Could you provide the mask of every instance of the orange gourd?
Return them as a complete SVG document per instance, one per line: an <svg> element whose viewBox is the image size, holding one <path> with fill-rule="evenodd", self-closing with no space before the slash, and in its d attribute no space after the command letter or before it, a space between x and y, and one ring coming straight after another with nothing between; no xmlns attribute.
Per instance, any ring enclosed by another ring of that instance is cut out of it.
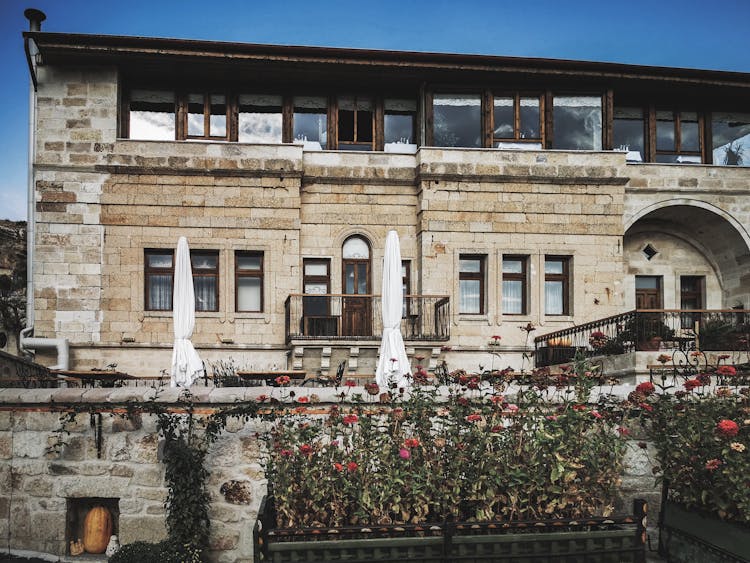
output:
<svg viewBox="0 0 750 563"><path fill-rule="evenodd" d="M83 533L83 544L87 553L97 554L104 553L112 534L112 517L110 512L105 506L96 506L89 511L84 520Z"/></svg>

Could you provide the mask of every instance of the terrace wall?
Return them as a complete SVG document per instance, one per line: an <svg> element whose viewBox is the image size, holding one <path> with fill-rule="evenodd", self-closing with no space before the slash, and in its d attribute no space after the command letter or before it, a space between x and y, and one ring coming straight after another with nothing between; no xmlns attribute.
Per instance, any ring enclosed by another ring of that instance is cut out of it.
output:
<svg viewBox="0 0 750 563"><path fill-rule="evenodd" d="M100 497L118 499L119 513L118 531L121 542L158 541L166 537L164 503L166 496L162 458L163 442L156 433L155 416L144 414L127 419L104 411L102 419L102 441L99 455L89 413L79 414L73 423L66 426L70 433L63 436L64 445L57 454L49 449L57 440L56 431L60 429L60 412L71 406L124 407L128 402L154 399L154 390L145 388L121 388L117 389L0 389L0 550L28 550L62 556L66 554L66 507L69 499ZM266 425L252 420L246 423L230 419L225 432L211 448L207 460L211 526L211 561L230 563L252 561L252 531L261 499L266 489L261 463L261 441L258 434L267 431ZM652 526L656 521L656 508L659 500L647 451L637 447L634 441L642 438L636 434L626 456L627 467L621 486L624 495L623 510L629 510L632 497L646 498L651 503ZM252 401L267 388L197 388L193 389L196 408L207 409L244 400ZM166 406L176 406L177 390L161 390L156 400ZM334 389L315 389L323 405L334 400ZM223 494L222 487L229 483L235 494Z"/></svg>

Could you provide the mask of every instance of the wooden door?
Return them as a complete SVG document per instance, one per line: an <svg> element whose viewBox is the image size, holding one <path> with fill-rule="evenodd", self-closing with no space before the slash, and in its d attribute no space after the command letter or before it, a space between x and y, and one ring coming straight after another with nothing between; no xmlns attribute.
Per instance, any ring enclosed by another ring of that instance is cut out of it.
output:
<svg viewBox="0 0 750 563"><path fill-rule="evenodd" d="M342 266L343 279L342 284L343 291L342 304L342 332L344 336L368 336L372 334L372 302L370 294L370 264L369 259L344 259Z"/></svg>
<svg viewBox="0 0 750 563"><path fill-rule="evenodd" d="M661 276L636 276L636 309L662 309L662 291Z"/></svg>

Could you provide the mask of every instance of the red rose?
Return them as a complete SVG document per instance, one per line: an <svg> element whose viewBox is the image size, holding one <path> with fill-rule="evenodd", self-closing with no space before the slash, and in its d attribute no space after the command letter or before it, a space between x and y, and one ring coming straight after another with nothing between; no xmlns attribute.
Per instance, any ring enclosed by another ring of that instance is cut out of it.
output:
<svg viewBox="0 0 750 563"><path fill-rule="evenodd" d="M308 455L312 453L313 449L310 445L306 444L304 444L299 447L300 452L304 455Z"/></svg>
<svg viewBox="0 0 750 563"><path fill-rule="evenodd" d="M655 391L655 385L651 382L642 382L636 387L636 391L646 396L653 394Z"/></svg>
<svg viewBox="0 0 750 563"><path fill-rule="evenodd" d="M722 365L716 369L716 374L720 376L725 376L732 377L737 375L736 368L732 366Z"/></svg>
<svg viewBox="0 0 750 563"><path fill-rule="evenodd" d="M358 420L358 416L355 414L351 414L343 417L343 422L346 424L355 424Z"/></svg>
<svg viewBox="0 0 750 563"><path fill-rule="evenodd" d="M739 426L735 422L731 420L723 419L717 424L716 429L722 436L731 437L736 436L739 431Z"/></svg>
<svg viewBox="0 0 750 563"><path fill-rule="evenodd" d="M347 464L347 469L349 472L353 472L357 470L358 466L357 463L352 461Z"/></svg>

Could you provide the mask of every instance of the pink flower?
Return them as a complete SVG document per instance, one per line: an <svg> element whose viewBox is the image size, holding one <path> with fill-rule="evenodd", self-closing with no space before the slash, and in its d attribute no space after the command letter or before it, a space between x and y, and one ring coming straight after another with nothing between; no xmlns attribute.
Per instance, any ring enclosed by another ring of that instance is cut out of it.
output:
<svg viewBox="0 0 750 563"><path fill-rule="evenodd" d="M706 462L705 467L708 471L713 471L719 468L720 465L722 465L722 461L718 459L711 459Z"/></svg>
<svg viewBox="0 0 750 563"><path fill-rule="evenodd" d="M289 384L291 380L289 376L284 375L276 377L275 379L275 383L280 386L288 385Z"/></svg>
<svg viewBox="0 0 750 563"><path fill-rule="evenodd" d="M716 374L720 376L733 377L737 375L736 367L726 365L722 365L716 369Z"/></svg>
<svg viewBox="0 0 750 563"><path fill-rule="evenodd" d="M592 416L597 419L601 419L602 417L602 416L598 411L594 410L592 410L591 413Z"/></svg>
<svg viewBox="0 0 750 563"><path fill-rule="evenodd" d="M512 414L514 414L518 412L519 411L519 407L517 405L513 404L509 404L506 408L506 410Z"/></svg>
<svg viewBox="0 0 750 563"><path fill-rule="evenodd" d="M310 445L306 444L302 444L299 448L300 452L304 455L308 455L312 453L313 449Z"/></svg>
<svg viewBox="0 0 750 563"><path fill-rule="evenodd" d="M405 448L403 448L399 450L399 455L402 459L406 460L410 458L411 454L409 450Z"/></svg>
<svg viewBox="0 0 750 563"><path fill-rule="evenodd" d="M260 394L256 399L257 402L264 402L268 400L270 398L266 395L264 394Z"/></svg>
<svg viewBox="0 0 750 563"><path fill-rule="evenodd" d="M626 428L621 426L617 428L617 432L622 436L626 436L630 435L630 431Z"/></svg>
<svg viewBox="0 0 750 563"><path fill-rule="evenodd" d="M502 337L499 335L494 335L492 336L492 340L494 340L496 342L500 340L501 340Z"/></svg>
<svg viewBox="0 0 750 563"><path fill-rule="evenodd" d="M343 417L342 421L346 424L355 424L358 420L358 416L355 414L351 414Z"/></svg>
<svg viewBox="0 0 750 563"><path fill-rule="evenodd" d="M469 422L476 422L482 419L481 415L477 413L474 413L467 416L466 415L466 420Z"/></svg>
<svg viewBox="0 0 750 563"><path fill-rule="evenodd" d="M301 396L296 399L296 401L299 403L309 403L309 398L306 396Z"/></svg>
<svg viewBox="0 0 750 563"><path fill-rule="evenodd" d="M287 457L293 455L293 450L283 449L279 452L281 456Z"/></svg>
<svg viewBox="0 0 750 563"><path fill-rule="evenodd" d="M348 379L344 382L344 386L351 388L356 386L356 382L354 380Z"/></svg>

